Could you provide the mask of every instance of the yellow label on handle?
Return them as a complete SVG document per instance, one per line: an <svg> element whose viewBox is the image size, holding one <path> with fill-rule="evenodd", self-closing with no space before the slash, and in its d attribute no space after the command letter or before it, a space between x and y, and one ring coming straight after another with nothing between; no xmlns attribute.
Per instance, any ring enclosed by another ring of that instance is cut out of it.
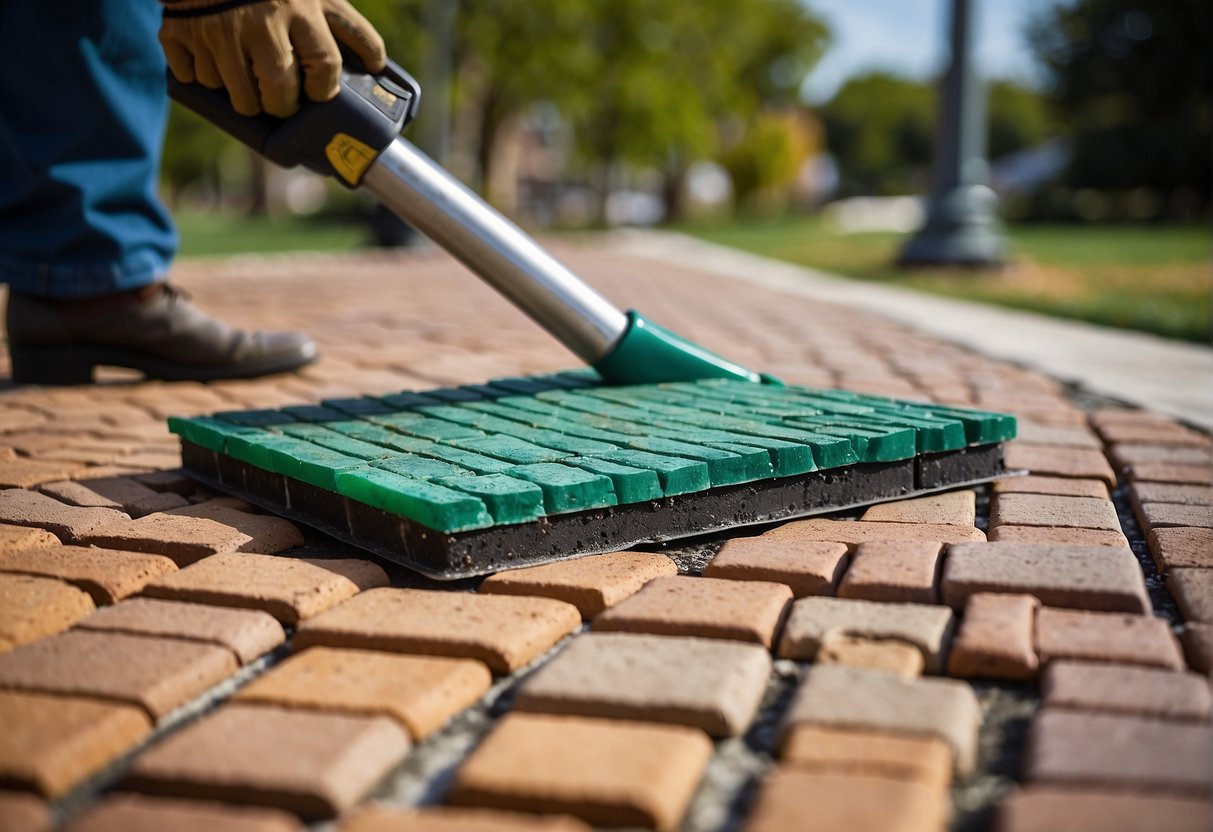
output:
<svg viewBox="0 0 1213 832"><path fill-rule="evenodd" d="M346 134L340 132L335 134L325 148L326 156L338 175L351 185L357 185L368 167L378 153L364 143Z"/></svg>

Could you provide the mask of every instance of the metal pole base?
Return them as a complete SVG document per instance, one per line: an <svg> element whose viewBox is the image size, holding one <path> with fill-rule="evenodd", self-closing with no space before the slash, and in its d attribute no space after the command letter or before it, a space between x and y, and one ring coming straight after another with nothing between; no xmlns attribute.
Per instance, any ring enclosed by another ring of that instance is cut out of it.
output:
<svg viewBox="0 0 1213 832"><path fill-rule="evenodd" d="M997 196L986 186L974 185L958 187L932 202L926 223L901 249L897 261L898 266L926 266L937 265L986 268L1004 265L1006 254L1006 245L996 213Z"/></svg>

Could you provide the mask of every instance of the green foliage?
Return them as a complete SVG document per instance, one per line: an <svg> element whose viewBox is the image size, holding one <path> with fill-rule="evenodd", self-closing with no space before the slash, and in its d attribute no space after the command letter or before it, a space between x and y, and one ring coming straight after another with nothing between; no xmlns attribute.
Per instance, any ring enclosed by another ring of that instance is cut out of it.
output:
<svg viewBox="0 0 1213 832"><path fill-rule="evenodd" d="M1209 147L1213 137L1209 104L1213 74L1213 41L1207 0L1079 0L1051 8L1031 24L1029 37L1049 77L1049 93L1057 115L1072 135L1073 158L1064 180L1072 187L1123 189L1146 187L1181 197L1179 207L1193 208L1209 202L1211 171Z"/></svg>
<svg viewBox="0 0 1213 832"><path fill-rule="evenodd" d="M1002 156L1035 145L1056 133L1056 125L1046 99L1038 92L1011 81L997 80L988 86L988 151L990 159L997 159Z"/></svg>
<svg viewBox="0 0 1213 832"><path fill-rule="evenodd" d="M786 208L788 193L806 159L816 150L816 135L805 117L794 112L766 112L748 121L743 138L721 156L721 162L731 175L736 201L744 207L760 212L777 211Z"/></svg>
<svg viewBox="0 0 1213 832"><path fill-rule="evenodd" d="M840 190L845 194L893 194L920 191L925 183L925 171L930 163L935 114L935 92L929 85L881 72L873 72L849 80L821 110L829 149L838 161L841 177Z"/></svg>

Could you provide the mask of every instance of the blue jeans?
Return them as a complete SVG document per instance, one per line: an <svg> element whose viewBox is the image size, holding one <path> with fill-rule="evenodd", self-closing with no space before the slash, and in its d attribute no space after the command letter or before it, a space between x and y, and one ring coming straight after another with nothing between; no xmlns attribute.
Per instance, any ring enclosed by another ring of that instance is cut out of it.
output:
<svg viewBox="0 0 1213 832"><path fill-rule="evenodd" d="M0 5L0 280L14 291L52 297L84 297L133 289L164 279L177 247L177 233L155 192L168 107L164 61L157 37L161 16L157 0L1 0Z"/></svg>

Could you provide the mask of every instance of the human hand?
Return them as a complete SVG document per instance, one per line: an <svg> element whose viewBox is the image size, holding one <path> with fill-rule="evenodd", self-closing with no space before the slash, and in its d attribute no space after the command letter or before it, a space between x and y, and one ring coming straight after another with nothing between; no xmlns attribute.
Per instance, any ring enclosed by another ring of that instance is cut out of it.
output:
<svg viewBox="0 0 1213 832"><path fill-rule="evenodd" d="M160 38L172 74L183 83L196 82L211 88L227 88L234 111L250 117L263 111L284 118L298 111L301 73L305 95L313 101L328 101L338 94L341 63L338 41L357 55L370 72L381 72L387 64L383 40L367 20L346 0L160 0L166 5Z"/></svg>

